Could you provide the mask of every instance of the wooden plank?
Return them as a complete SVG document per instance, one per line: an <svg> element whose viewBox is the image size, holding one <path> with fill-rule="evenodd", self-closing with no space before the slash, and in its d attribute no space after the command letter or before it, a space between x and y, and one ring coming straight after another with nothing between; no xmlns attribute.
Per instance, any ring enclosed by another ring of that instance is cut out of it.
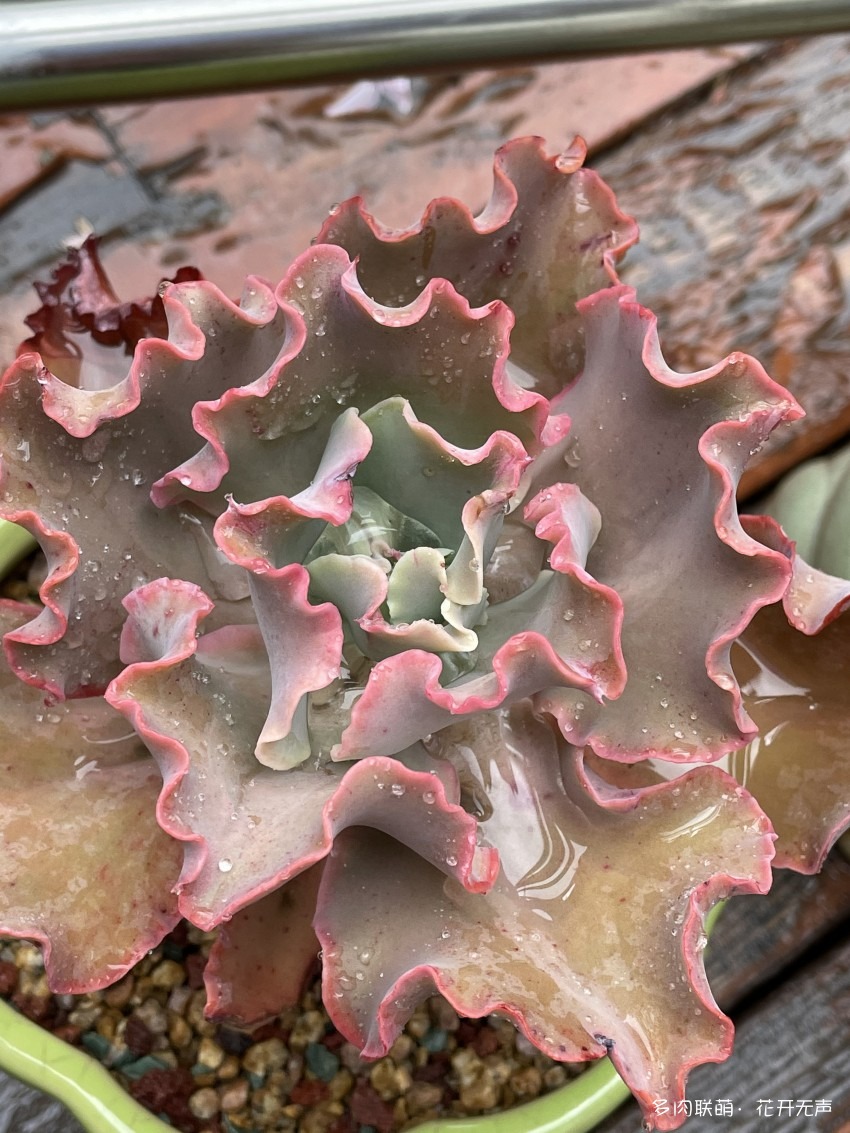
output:
<svg viewBox="0 0 850 1133"><path fill-rule="evenodd" d="M850 865L839 853L833 853L818 876L804 876L787 870L777 871L772 889L766 897L742 896L728 902L712 935L707 955L707 971L717 1002L729 1012L746 997L750 997L794 962L826 934L850 918Z"/></svg>
<svg viewBox="0 0 850 1133"><path fill-rule="evenodd" d="M815 38L759 65L739 70L696 107L685 107L648 126L597 163L624 208L639 219L642 242L628 257L623 277L638 288L639 298L660 315L661 344L672 366L687 370L703 368L734 349L751 352L801 400L809 415L807 422L775 435L743 485L745 493L755 491L802 458L846 434L850 426L850 166L846 161L846 140L850 133L850 38Z"/></svg>
<svg viewBox="0 0 850 1133"><path fill-rule="evenodd" d="M0 1133L69 1133L85 1133L82 1127L65 1106L37 1090L0 1071Z"/></svg>

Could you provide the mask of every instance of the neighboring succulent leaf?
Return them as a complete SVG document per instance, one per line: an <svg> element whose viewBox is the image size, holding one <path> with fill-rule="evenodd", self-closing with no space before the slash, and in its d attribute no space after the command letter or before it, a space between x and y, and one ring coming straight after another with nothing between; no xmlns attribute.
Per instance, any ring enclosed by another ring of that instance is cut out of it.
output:
<svg viewBox="0 0 850 1133"><path fill-rule="evenodd" d="M79 248L68 248L65 259L54 270L49 283L36 282L34 286L43 306L24 321L35 334L21 345L17 353L38 352L49 371L73 385L83 385L86 389L106 388L125 377L129 357L142 337L167 338L168 330L165 309L159 293L163 283L149 297L123 303L115 293L101 265L97 251L99 241L90 235ZM201 279L200 273L192 267L180 267L174 277L175 282Z"/></svg>
<svg viewBox="0 0 850 1133"><path fill-rule="evenodd" d="M617 280L612 265L638 237L634 221L619 210L609 189L592 171L581 169L587 149L579 138L560 156L547 157L541 138L523 138L507 143L495 156L493 196L475 219L464 205L445 197L431 202L418 225L403 231L388 230L367 213L358 197L335 208L319 233L318 241L341 245L358 263L358 274L365 290L378 301L392 306L410 303L430 279L448 279L474 307L502 298L512 310L517 323L511 339L511 365L524 371L524 383L550 397L582 369L581 334L574 303Z"/></svg>
<svg viewBox="0 0 850 1133"><path fill-rule="evenodd" d="M271 673L257 627L225 627L197 639L196 628L212 607L196 586L163 579L134 592L125 600L130 616L122 641L122 654L130 664L106 693L111 703L129 718L160 764L164 785L158 816L165 830L186 844L183 870L178 887L181 912L201 927L213 927L327 855L338 832L350 825L377 826L441 867L452 856L451 874L476 892L491 884L498 864L492 851L476 847L477 824L445 792L457 792L451 775L444 787L424 750L406 752L404 760L365 759L346 772L321 760L280 772L261 765L254 754L271 699Z"/></svg>
<svg viewBox="0 0 850 1133"><path fill-rule="evenodd" d="M47 977L53 991L79 993L109 985L130 969L174 927L179 917L171 890L179 874L181 848L155 825L155 802L162 785L155 762L124 720L99 698L46 707L44 694L16 679L2 662L0 693L3 697L2 734L3 805L0 809L0 933L33 938L44 945ZM27 621L33 607L4 601L0 605L0 628L7 631Z"/></svg>
<svg viewBox="0 0 850 1133"><path fill-rule="evenodd" d="M217 1021L226 1020L246 1027L264 1021L299 1002L306 980L318 963L319 946L312 924L322 867L318 865L299 874L282 887L241 910L221 925L204 970L204 978L207 994L206 1017Z"/></svg>
<svg viewBox="0 0 850 1133"><path fill-rule="evenodd" d="M832 845L850 822L850 721L847 710L847 678L850 659L850 614L835 619L815 637L802 634L789 625L781 605L761 610L733 649L733 664L745 696L745 704L760 733L746 748L729 758L729 771L753 794L777 830L776 865L808 873L817 872Z"/></svg>
<svg viewBox="0 0 850 1133"><path fill-rule="evenodd" d="M166 573L203 584L219 600L219 616L229 621L250 619L244 574L222 557L212 538L212 518L190 504L161 510L149 501L152 481L199 448L200 441L192 426L192 407L199 397L218 396L237 379L263 373L275 360L288 323L268 290L257 285L246 291L245 306L238 308L209 283L199 282L173 288L164 300L170 323L171 342L146 338L139 343L125 379L104 389L73 388L48 373L34 354L24 354L8 369L0 385L0 448L3 454L1 516L21 524L38 539L47 556L49 573L40 593L46 606L32 622L6 637L6 650L18 675L59 697L100 693L119 669L116 645L123 617L120 600L131 588ZM190 322L187 309L198 313L204 335Z"/></svg>
<svg viewBox="0 0 850 1133"><path fill-rule="evenodd" d="M675 1128L683 1118L655 1116L653 1100L680 1101L689 1069L698 1063L722 1060L730 1051L732 1027L713 1004L702 967L702 916L714 901L734 891L766 891L770 884L771 827L751 798L716 768L699 768L682 781L599 803L589 792L576 752L525 705L459 725L434 738L433 749L452 761L480 809L483 836L499 851L502 870L487 895L469 895L424 862L371 833L343 834L322 878L316 926L325 959L325 1001L339 1030L373 1057L385 1054L418 1002L437 989L464 1015L478 1017L497 1010L511 1015L537 1047L558 1060L585 1060L609 1055L658 1128ZM416 916L399 916L399 909L416 910Z"/></svg>
<svg viewBox="0 0 850 1133"><path fill-rule="evenodd" d="M682 375L668 369L659 350L655 317L635 303L633 292L624 288L601 292L579 305L586 329L587 362L581 377L553 402L553 417L543 437L555 437L529 472L536 491L565 480L577 484L602 513L601 531L588 556L587 569L600 583L614 588L624 603L623 650L629 677L622 697L601 709L586 708L586 739L601 754L625 761L656 754L679 760L713 759L754 735L728 661L731 644L761 606L781 598L791 572L786 557L750 537L738 522L734 489L746 461L778 423L801 415L795 401L749 357L735 353L708 370ZM560 718L565 729L572 718L575 699L558 695L540 703ZM564 415L572 422L568 432L560 422Z"/></svg>

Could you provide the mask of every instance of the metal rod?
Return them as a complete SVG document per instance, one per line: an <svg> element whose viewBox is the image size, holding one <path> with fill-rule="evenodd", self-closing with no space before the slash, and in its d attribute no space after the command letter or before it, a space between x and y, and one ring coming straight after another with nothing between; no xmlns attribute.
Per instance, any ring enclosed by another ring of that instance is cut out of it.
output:
<svg viewBox="0 0 850 1133"><path fill-rule="evenodd" d="M184 0L0 0L0 109L164 96L356 77L590 54L700 45L850 30L850 0L306 0Z"/></svg>

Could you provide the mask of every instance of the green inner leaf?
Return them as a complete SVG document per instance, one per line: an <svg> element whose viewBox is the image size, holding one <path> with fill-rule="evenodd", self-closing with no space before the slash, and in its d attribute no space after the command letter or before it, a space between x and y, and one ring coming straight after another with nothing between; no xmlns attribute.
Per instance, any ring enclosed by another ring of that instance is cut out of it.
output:
<svg viewBox="0 0 850 1133"><path fill-rule="evenodd" d="M328 524L305 559L305 566L328 554L363 555L373 559L392 560L407 551L420 547L439 548L440 542L435 533L424 524L400 511L370 488L356 485L353 490L354 500L351 516L346 523L338 526Z"/></svg>

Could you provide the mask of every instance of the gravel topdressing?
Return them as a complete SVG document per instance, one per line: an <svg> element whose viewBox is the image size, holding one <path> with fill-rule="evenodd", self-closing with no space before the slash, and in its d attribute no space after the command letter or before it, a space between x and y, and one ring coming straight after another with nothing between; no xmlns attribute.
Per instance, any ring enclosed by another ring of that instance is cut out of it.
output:
<svg viewBox="0 0 850 1133"><path fill-rule="evenodd" d="M104 991L78 996L50 994L39 947L24 941L0 940L0 994L30 1018L102 1061L135 1099L178 1129L190 1133L381 1133L411 1128L435 1117L477 1115L511 1107L559 1087L584 1067L557 1063L540 1054L507 1019L461 1020L445 999L435 996L416 1012L386 1058L367 1064L331 1025L321 1003L318 975L297 1006L251 1033L205 1020L202 972L214 936L183 924L121 981Z"/></svg>

